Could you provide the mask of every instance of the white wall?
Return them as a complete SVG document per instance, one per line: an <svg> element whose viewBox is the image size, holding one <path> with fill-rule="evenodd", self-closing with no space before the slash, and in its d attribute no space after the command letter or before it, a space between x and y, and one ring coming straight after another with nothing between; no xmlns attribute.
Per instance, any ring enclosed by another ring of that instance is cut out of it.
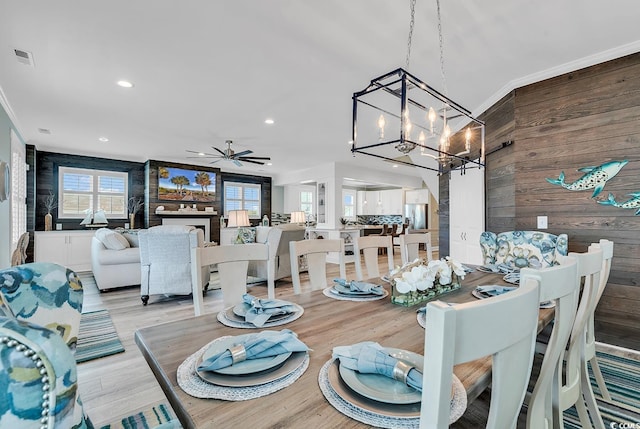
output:
<svg viewBox="0 0 640 429"><path fill-rule="evenodd" d="M309 191L313 192L314 210L315 215L315 207L317 203L316 198L316 190L315 185L305 185L299 184L297 185L286 185L283 187L284 191L283 200L283 213L290 213L293 211L299 211L299 195L301 191Z"/></svg>
<svg viewBox="0 0 640 429"><path fill-rule="evenodd" d="M271 209L272 213L285 213L284 208L284 198L285 190L283 186L272 186L271 195ZM270 218L270 213L269 216Z"/></svg>

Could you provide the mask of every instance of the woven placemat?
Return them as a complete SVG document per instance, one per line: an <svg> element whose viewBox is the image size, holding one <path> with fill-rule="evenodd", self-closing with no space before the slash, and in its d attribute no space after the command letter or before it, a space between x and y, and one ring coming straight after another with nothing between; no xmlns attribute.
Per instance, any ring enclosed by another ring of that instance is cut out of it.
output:
<svg viewBox="0 0 640 429"><path fill-rule="evenodd" d="M267 321L262 327L258 327L250 323L246 322L241 322L234 320L228 318L225 313L228 309L220 311L217 315L217 320L224 325L235 328L252 329L264 329L284 325L288 323L292 322L296 320L302 316L304 312L304 308L296 303L290 303L296 307L296 312L292 314L288 317L275 321L271 322Z"/></svg>
<svg viewBox="0 0 640 429"><path fill-rule="evenodd" d="M318 379L319 385L323 394L330 404L343 414L353 419L372 426L383 428L419 428L419 417L410 417L406 418L398 417L392 417L379 414L355 406L338 395L331 385L328 378L328 370L335 359L331 359L324 364L320 371ZM467 397L464 387L458 378L454 374L453 379L454 396L451 401L450 423L454 422L462 416L467 407Z"/></svg>
<svg viewBox="0 0 640 429"><path fill-rule="evenodd" d="M384 293L383 295L368 296L360 297L356 296L352 297L341 295L336 294L331 291L333 287L328 287L323 290L323 294L328 297L338 300L357 301L373 301L383 299L387 297L389 293L385 288Z"/></svg>
<svg viewBox="0 0 640 429"><path fill-rule="evenodd" d="M245 387L232 387L220 386L206 382L200 378L196 371L202 356L209 347L216 342L230 337L228 335L217 339L204 346L185 360L179 367L177 371L177 380L179 385L185 393L198 398L220 399L231 401L242 401L262 397L280 390L294 383L308 368L310 359L308 353L298 366L293 371L279 379L260 385Z"/></svg>

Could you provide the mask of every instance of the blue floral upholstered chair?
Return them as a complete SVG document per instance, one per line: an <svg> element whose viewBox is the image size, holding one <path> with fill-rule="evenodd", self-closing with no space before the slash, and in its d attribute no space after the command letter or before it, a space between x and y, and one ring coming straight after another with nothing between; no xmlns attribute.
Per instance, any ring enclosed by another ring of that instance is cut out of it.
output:
<svg viewBox="0 0 640 429"><path fill-rule="evenodd" d="M93 425L84 413L78 390L76 366L74 355L78 335L82 302L82 286L75 272L56 264L44 263L31 263L0 270L0 371L0 428L92 429Z"/></svg>
<svg viewBox="0 0 640 429"><path fill-rule="evenodd" d="M550 233L538 231L509 231L496 234L485 230L480 237L480 243L483 255L483 264L506 264L515 268L534 267L547 267L555 265L558 255L566 256L568 252L568 234L555 235Z"/></svg>

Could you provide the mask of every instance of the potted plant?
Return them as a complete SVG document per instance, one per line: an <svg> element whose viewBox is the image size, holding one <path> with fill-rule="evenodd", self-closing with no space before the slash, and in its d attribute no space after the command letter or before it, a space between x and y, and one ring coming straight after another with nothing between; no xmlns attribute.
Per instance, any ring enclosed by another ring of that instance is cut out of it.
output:
<svg viewBox="0 0 640 429"><path fill-rule="evenodd" d="M55 195L52 191L49 191L49 195L43 198L43 204L47 211L45 215L45 231L52 231L52 216L51 212L57 207L57 199Z"/></svg>
<svg viewBox="0 0 640 429"><path fill-rule="evenodd" d="M128 209L130 224L130 228L134 230L135 224L135 216L140 210L144 205L144 203L142 199L138 197L130 197L128 201Z"/></svg>
<svg viewBox="0 0 640 429"><path fill-rule="evenodd" d="M340 222L341 224L343 229L344 229L348 222L348 220L346 218L342 217L340 218Z"/></svg>

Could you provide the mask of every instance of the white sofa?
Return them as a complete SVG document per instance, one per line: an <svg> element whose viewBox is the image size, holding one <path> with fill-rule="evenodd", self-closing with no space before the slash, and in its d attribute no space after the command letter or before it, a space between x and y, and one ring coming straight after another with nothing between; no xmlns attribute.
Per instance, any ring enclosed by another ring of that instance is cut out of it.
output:
<svg viewBox="0 0 640 429"><path fill-rule="evenodd" d="M192 226L172 225L161 225L152 227L139 233L141 282L141 297L143 305L147 305L150 295L160 294L187 295L192 293L191 278L191 248L204 247L204 234L202 230ZM208 265L202 267L202 291L206 290L210 275L210 269Z"/></svg>
<svg viewBox="0 0 640 429"><path fill-rule="evenodd" d="M275 298L275 281L287 277L291 276L291 267L289 246L289 242L304 240L305 228L294 224L283 224L272 227L256 227L256 236L255 241L258 243L266 243L269 247L269 257L268 261L254 261L250 262L248 270L248 275L263 279L267 279L268 289L268 298ZM268 278L268 264L273 264L273 278Z"/></svg>
<svg viewBox="0 0 640 429"><path fill-rule="evenodd" d="M101 228L96 233L92 239L91 251L92 271L99 291L128 286L141 284L140 259L137 230L125 231L120 232ZM126 243L118 237L124 237Z"/></svg>

